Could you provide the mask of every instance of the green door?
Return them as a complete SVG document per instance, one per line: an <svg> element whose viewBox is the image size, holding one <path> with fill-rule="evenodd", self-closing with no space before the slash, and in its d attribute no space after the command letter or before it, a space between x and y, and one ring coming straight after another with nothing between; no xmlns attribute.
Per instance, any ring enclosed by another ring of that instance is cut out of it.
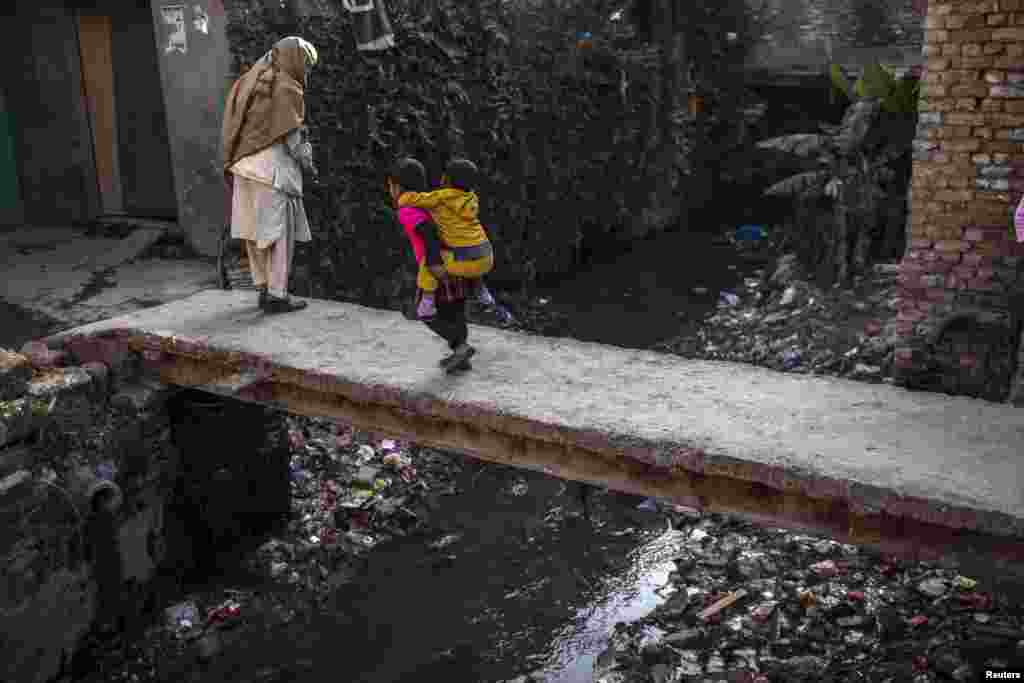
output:
<svg viewBox="0 0 1024 683"><path fill-rule="evenodd" d="M0 216L16 215L20 213L20 203L18 175L15 157L14 142L14 123L12 115L7 111L2 93L0 93Z"/></svg>

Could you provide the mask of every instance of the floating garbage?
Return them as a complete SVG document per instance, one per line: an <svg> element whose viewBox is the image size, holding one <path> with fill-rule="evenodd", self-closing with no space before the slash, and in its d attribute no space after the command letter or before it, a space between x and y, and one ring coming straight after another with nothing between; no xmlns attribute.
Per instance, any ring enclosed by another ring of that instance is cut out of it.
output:
<svg viewBox="0 0 1024 683"><path fill-rule="evenodd" d="M357 456L360 464L364 464L374 458L376 454L375 450L371 445L363 444L358 447Z"/></svg>
<svg viewBox="0 0 1024 683"><path fill-rule="evenodd" d="M778 601L765 601L752 610L750 615L753 621L757 623L765 623L772 615L778 605Z"/></svg>
<svg viewBox="0 0 1024 683"><path fill-rule="evenodd" d="M962 590L972 590L977 586L977 581L973 579L959 575L954 579L955 585Z"/></svg>
<svg viewBox="0 0 1024 683"><path fill-rule="evenodd" d="M165 614L168 627L169 628L180 633L191 629L198 623L198 611L196 605L190 601L186 601L165 609Z"/></svg>
<svg viewBox="0 0 1024 683"><path fill-rule="evenodd" d="M697 618L701 620L707 620L747 595L747 591L741 588L734 592L728 594L697 614Z"/></svg>
<svg viewBox="0 0 1024 683"><path fill-rule="evenodd" d="M734 293L729 291L721 291L719 298L719 305L722 306L729 307L737 305L740 301L740 297Z"/></svg>
<svg viewBox="0 0 1024 683"><path fill-rule="evenodd" d="M656 512L658 509L658 504L656 500L652 498L648 498L642 502L637 508L639 510L652 512Z"/></svg>
<svg viewBox="0 0 1024 683"><path fill-rule="evenodd" d="M825 560L811 565L810 570L820 577L827 578L833 577L839 574L839 568L833 560Z"/></svg>
<svg viewBox="0 0 1024 683"><path fill-rule="evenodd" d="M947 585L945 581L939 578L933 578L921 582L918 586L918 590L923 594L932 598L937 598L943 595L947 592Z"/></svg>
<svg viewBox="0 0 1024 683"><path fill-rule="evenodd" d="M312 476L305 469L293 463L290 465L291 477L294 482L301 484L309 480Z"/></svg>
<svg viewBox="0 0 1024 683"><path fill-rule="evenodd" d="M446 547L457 541L461 538L461 534L449 534L428 545L431 549L439 550Z"/></svg>
<svg viewBox="0 0 1024 683"><path fill-rule="evenodd" d="M737 242L751 243L755 243L760 241L766 237L766 231L763 225L743 225L738 227L735 233L735 238Z"/></svg>
<svg viewBox="0 0 1024 683"><path fill-rule="evenodd" d="M352 480L357 486L365 488L374 488L380 469L372 466L364 465L359 467Z"/></svg>
<svg viewBox="0 0 1024 683"><path fill-rule="evenodd" d="M790 370L802 365L802 355L797 351L788 351L783 354L783 369Z"/></svg>
<svg viewBox="0 0 1024 683"><path fill-rule="evenodd" d="M207 624L220 624L228 622L235 619L241 615L241 605L237 602L233 600L228 600L215 607L207 611Z"/></svg>
<svg viewBox="0 0 1024 683"><path fill-rule="evenodd" d="M689 535L689 540L699 543L709 537L709 534L703 530L699 528L694 528Z"/></svg>
<svg viewBox="0 0 1024 683"><path fill-rule="evenodd" d="M107 462L101 462L96 467L96 476L100 479L107 481L114 481L117 473L117 468L113 463Z"/></svg>
<svg viewBox="0 0 1024 683"><path fill-rule="evenodd" d="M348 540L357 545L360 545L364 547L372 547L376 542L373 536L353 531L349 531L345 535Z"/></svg>
<svg viewBox="0 0 1024 683"><path fill-rule="evenodd" d="M399 452L392 452L385 455L382 459L383 464L400 469L411 464L410 459L406 455Z"/></svg>

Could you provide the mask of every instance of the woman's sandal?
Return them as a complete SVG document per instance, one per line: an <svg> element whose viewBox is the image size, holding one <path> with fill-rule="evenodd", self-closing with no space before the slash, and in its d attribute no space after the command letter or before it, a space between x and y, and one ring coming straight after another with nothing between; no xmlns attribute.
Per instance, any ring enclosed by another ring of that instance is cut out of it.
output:
<svg viewBox="0 0 1024 683"><path fill-rule="evenodd" d="M467 359L447 369L447 373L453 374L457 372L468 371L472 369L472 363Z"/></svg>
<svg viewBox="0 0 1024 683"><path fill-rule="evenodd" d="M304 309L308 306L307 302L288 298L279 298L268 293L262 308L265 314L274 314L298 311Z"/></svg>

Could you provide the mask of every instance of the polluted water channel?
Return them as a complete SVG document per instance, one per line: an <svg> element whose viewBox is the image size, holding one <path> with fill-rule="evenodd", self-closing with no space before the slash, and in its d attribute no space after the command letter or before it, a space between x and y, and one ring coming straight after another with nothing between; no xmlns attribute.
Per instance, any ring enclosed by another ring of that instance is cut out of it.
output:
<svg viewBox="0 0 1024 683"><path fill-rule="evenodd" d="M345 640L368 654L359 665L349 657L331 666L348 666L352 681L413 681L417 680L490 681L534 680L555 683L581 683L594 680L594 664L605 649L616 623L643 618L665 598L657 593L665 584L682 541L653 506L635 497L600 491L591 492L591 521L584 520L576 484L496 466L478 477L475 488L448 500L437 514L447 533L433 544L434 555L424 559L422 544L401 543L374 553L363 576L337 593L336 612L314 629L323 634L345 633ZM336 656L321 654L313 660L326 663Z"/></svg>
<svg viewBox="0 0 1024 683"><path fill-rule="evenodd" d="M669 528L655 538L636 548L631 554L628 570L607 579L603 596L577 612L576 617L557 635L550 648L551 652L544 666L533 676L552 683L583 683L593 681L597 662L606 649L611 631L620 623L628 623L644 618L671 594L673 588L669 585L669 576L675 568L673 558L677 556L685 537L682 532ZM655 627L648 627L644 635L655 641L665 634Z"/></svg>
<svg viewBox="0 0 1024 683"><path fill-rule="evenodd" d="M617 623L643 619L669 596L661 592L685 541L668 523L671 509L652 500L563 481L540 473L481 462L475 459L402 444L403 471L411 474L380 493L381 502L416 514L420 522L403 533L396 533L400 511L379 527L360 525L359 538L373 540L332 567L331 576L317 589L296 553L266 558L266 572L253 571L253 556L241 562L245 570L221 572L205 586L193 586L173 603L197 606L197 615L219 608L232 627L216 632L207 626L203 635L163 635L174 643L161 653L152 645L149 656L159 672L132 680L241 681L252 682L334 680L372 683L433 680L464 681L545 681L571 683L594 680L595 664L608 646ZM302 538L327 532L308 523L293 535L277 534L266 546L302 545ZM341 506L332 513L339 539L357 535L340 518L348 514ZM292 528L311 517L301 497L293 501ZM303 469L303 487L324 490L313 466ZM336 480L346 481L346 474L335 469ZM355 470L371 467L356 460ZM370 453L363 443L356 452Z"/></svg>
<svg viewBox="0 0 1024 683"><path fill-rule="evenodd" d="M616 623L645 617L663 598L657 591L666 582L681 540L655 508L638 497L597 490L589 493L589 521L585 518L578 485L538 474L468 461L459 476L459 492L445 498L432 513L433 534L391 540L372 548L351 582L338 588L322 605L277 632L264 631L265 643L239 642L239 651L218 657L202 680L261 680L255 677L228 678L246 666L267 672L281 662L304 662L302 679L314 680L321 675L363 682L438 680L461 681L504 681L527 675L529 680L577 683L594 680L594 663L605 648Z"/></svg>

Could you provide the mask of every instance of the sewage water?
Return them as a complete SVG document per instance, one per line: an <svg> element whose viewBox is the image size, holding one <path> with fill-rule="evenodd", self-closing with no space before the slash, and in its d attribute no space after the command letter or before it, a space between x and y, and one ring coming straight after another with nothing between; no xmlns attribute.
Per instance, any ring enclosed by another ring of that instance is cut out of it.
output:
<svg viewBox="0 0 1024 683"><path fill-rule="evenodd" d="M642 618L648 614L671 594L666 590L669 574L676 568L672 559L678 555L684 539L682 532L667 528L662 534L638 547L630 555L630 564L624 573L606 578L606 592L601 599L577 612L576 618L556 636L550 648L552 654L540 672L544 680L553 683L588 683L593 680L593 673L596 661L607 645L609 634L618 622L631 622Z"/></svg>
<svg viewBox="0 0 1024 683"><path fill-rule="evenodd" d="M665 596L658 594L683 543L682 535L669 529L662 513L638 508L641 498L594 489L590 502L591 521L584 520L577 485L540 474L470 461L459 476L459 493L442 498L431 519L436 528L428 537L410 537L382 543L369 553L368 562L350 584L340 587L324 604L304 610L289 624L273 624L258 613L250 615L225 650L197 672L188 662L164 668L166 680L264 682L325 679L372 683L437 680L459 682L506 681L527 673L537 680L566 683L593 681L594 662L605 649L616 622L635 620L649 613Z"/></svg>

